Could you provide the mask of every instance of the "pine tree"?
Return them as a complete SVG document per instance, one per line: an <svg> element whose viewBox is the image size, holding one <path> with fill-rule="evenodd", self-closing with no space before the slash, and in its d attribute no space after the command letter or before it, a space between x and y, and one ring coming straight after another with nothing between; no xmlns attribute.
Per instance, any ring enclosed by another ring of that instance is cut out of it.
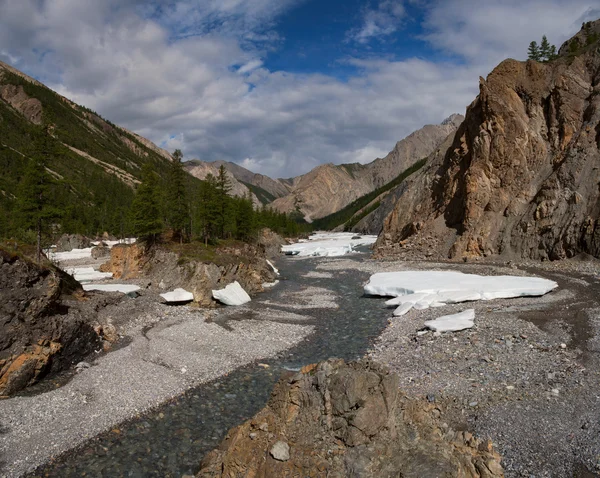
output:
<svg viewBox="0 0 600 478"><path fill-rule="evenodd" d="M227 222L229 218L230 206L230 200L229 193L232 187L231 182L227 176L225 167L222 164L219 169L215 184L216 190L217 221L218 227L219 237L224 239Z"/></svg>
<svg viewBox="0 0 600 478"><path fill-rule="evenodd" d="M536 41L532 41L529 46L528 51L528 58L529 60L540 61L541 56L539 47L538 46Z"/></svg>
<svg viewBox="0 0 600 478"><path fill-rule="evenodd" d="M555 60L558 56L555 44L550 46L550 51L549 55L548 60L549 61Z"/></svg>
<svg viewBox="0 0 600 478"><path fill-rule="evenodd" d="M29 160L18 188L17 199L18 223L21 230L34 230L36 237L36 253L38 264L41 260L42 248L42 239L47 230L50 221L60 216L60 211L54 204L51 187L54 182L47 169L47 163L54 153L51 139L44 133L34 156Z"/></svg>
<svg viewBox="0 0 600 478"><path fill-rule="evenodd" d="M182 163L183 155L178 148L173 154L173 158L166 195L167 215L168 224L173 229L173 237L178 239L182 242L185 235L185 230L189 221L189 214L187 204L185 182L185 174Z"/></svg>
<svg viewBox="0 0 600 478"><path fill-rule="evenodd" d="M250 190L245 197L237 199L236 218L236 234L237 238L243 241L247 241L251 239L256 227L254 210Z"/></svg>
<svg viewBox="0 0 600 478"><path fill-rule="evenodd" d="M160 194L158 186L158 178L149 161L143 166L142 173L142 182L138 187L131 208L131 213L134 233L143 240L150 244L154 243L158 235L162 232L163 228L160 211Z"/></svg>
<svg viewBox="0 0 600 478"><path fill-rule="evenodd" d="M551 51L551 47L546 36L547 35L543 35L539 50L540 57L541 61L548 61L550 58Z"/></svg>

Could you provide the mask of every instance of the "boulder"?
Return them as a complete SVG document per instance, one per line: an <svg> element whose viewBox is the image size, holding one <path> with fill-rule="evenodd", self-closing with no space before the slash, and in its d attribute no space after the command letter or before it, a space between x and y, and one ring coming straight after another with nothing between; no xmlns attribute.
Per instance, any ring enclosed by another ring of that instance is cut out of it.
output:
<svg viewBox="0 0 600 478"><path fill-rule="evenodd" d="M71 251L74 249L82 249L91 247L91 243L90 239L82 235L78 234L64 234L58 241L56 245L56 252L66 252Z"/></svg>
<svg viewBox="0 0 600 478"><path fill-rule="evenodd" d="M276 386L266 407L251 419L230 431L218 449L212 451L204 459L197 477L211 477L250 476L258 478L286 476L344 477L348 476L382 478L402 476L415 478L432 477L498 478L504 476L499 455L494 451L490 441L478 439L468 432L456 432L441 423L439 406L426 400L405 398L398 390L399 380L383 366L365 360L347 364L340 360L332 360L305 367L301 372L281 379Z"/></svg>
<svg viewBox="0 0 600 478"><path fill-rule="evenodd" d="M35 383L48 373L60 371L79 361L99 346L100 340L91 323L95 318L94 306L90 304L90 310L79 310L86 302L78 300L83 294L80 284L64 272L52 266L45 267L39 266L28 260L0 249L0 395L9 395Z"/></svg>
<svg viewBox="0 0 600 478"><path fill-rule="evenodd" d="M97 260L102 258L109 257L111 254L111 249L108 247L102 242L99 245L92 248L91 253L92 258Z"/></svg>
<svg viewBox="0 0 600 478"><path fill-rule="evenodd" d="M110 260L99 268L101 272L112 272L113 278L124 280L138 278L141 272L143 257L143 248L136 244L116 244L110 251Z"/></svg>

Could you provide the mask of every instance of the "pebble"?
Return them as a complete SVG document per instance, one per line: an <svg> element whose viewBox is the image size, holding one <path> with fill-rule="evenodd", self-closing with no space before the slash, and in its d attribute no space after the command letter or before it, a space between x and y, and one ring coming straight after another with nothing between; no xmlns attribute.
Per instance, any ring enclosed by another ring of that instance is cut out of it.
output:
<svg viewBox="0 0 600 478"><path fill-rule="evenodd" d="M566 349L567 347L568 346L564 343L561 343L560 346L561 349Z"/></svg>

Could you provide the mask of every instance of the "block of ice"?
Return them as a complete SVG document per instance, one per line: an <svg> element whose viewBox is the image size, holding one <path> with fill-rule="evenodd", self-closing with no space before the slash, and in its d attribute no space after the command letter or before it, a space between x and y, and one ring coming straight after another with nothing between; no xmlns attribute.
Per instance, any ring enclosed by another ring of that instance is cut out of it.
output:
<svg viewBox="0 0 600 478"><path fill-rule="evenodd" d="M212 290L213 298L217 300L226 305L232 306L241 305L251 301L250 297L247 293L237 281L227 285L224 289L218 290Z"/></svg>
<svg viewBox="0 0 600 478"><path fill-rule="evenodd" d="M275 274L279 275L279 270L267 259L266 261L267 263L272 269Z"/></svg>
<svg viewBox="0 0 600 478"><path fill-rule="evenodd" d="M360 246L373 244L376 240L378 236L356 236L351 233L316 233L310 236L308 240L301 240L297 243L282 246L282 252L288 255L311 256L331 257L340 256L354 252L354 248Z"/></svg>
<svg viewBox="0 0 600 478"><path fill-rule="evenodd" d="M541 296L549 292L558 286L557 282L537 277L507 276L483 276L452 271L402 271L373 274L364 288L365 294L394 297L386 302L387 305L398 306L394 312L395 316L403 315L413 308L420 309L431 307L438 307L442 305L470 301L529 296Z"/></svg>
<svg viewBox="0 0 600 478"><path fill-rule="evenodd" d="M194 298L193 294L181 288L177 288L173 291L169 292L159 295L164 299L166 303L170 303L189 302L193 300Z"/></svg>
<svg viewBox="0 0 600 478"><path fill-rule="evenodd" d="M139 290L141 290L139 286L131 284L84 284L83 289L87 291L97 291L116 292L120 292L125 294Z"/></svg>
<svg viewBox="0 0 600 478"><path fill-rule="evenodd" d="M458 331L473 327L474 323L475 313L474 309L468 309L459 313L440 317L434 320L426 321L424 325L431 330L439 332Z"/></svg>

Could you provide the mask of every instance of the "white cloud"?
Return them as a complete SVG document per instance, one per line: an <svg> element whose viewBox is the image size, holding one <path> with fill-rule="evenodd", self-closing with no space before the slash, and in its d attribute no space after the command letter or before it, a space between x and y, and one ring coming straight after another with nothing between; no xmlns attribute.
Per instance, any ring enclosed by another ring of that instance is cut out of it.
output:
<svg viewBox="0 0 600 478"><path fill-rule="evenodd" d="M425 16L425 39L435 47L463 57L461 62L441 63L415 58L400 61L352 58L344 60L358 72L345 81L321 74L296 74L270 71L263 66L266 44L279 41L271 27L281 10L297 4L297 0L193 0L155 4L152 8L140 0L0 0L0 56L44 81L59 92L171 150L181 148L186 159L233 160L257 172L285 178L302 173L322 163L365 162L386 154L398 140L425 124L439 122L453 112L462 113L477 93L478 75L486 75L497 62L508 55L524 59L528 42L546 33L555 44L576 31L595 2L579 0L488 3L471 0L447 0L429 4ZM253 37L260 40L258 48L246 48L246 42ZM520 26L521 16L527 19L527 26ZM402 18L403 12L397 9L396 18Z"/></svg>
<svg viewBox="0 0 600 478"><path fill-rule="evenodd" d="M356 29L351 30L348 34L350 38L360 43L366 43L373 39L387 36L397 31L401 25L406 12L402 2L398 0L381 0L378 4L376 8L368 8L364 10L361 27Z"/></svg>

